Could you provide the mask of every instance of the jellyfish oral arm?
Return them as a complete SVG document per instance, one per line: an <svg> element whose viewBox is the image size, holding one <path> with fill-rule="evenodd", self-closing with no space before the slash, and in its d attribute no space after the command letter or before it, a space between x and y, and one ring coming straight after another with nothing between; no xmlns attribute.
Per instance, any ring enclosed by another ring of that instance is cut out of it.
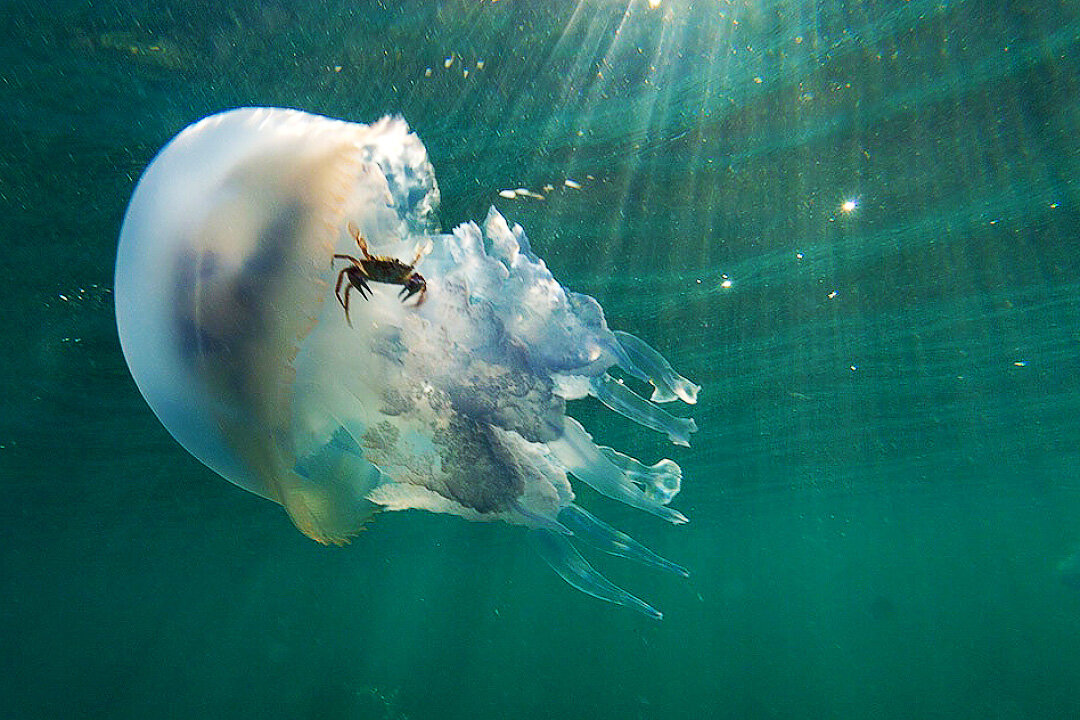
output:
<svg viewBox="0 0 1080 720"><path fill-rule="evenodd" d="M629 474L611 461L601 448L594 444L591 437L577 421L566 416L563 434L559 438L548 443L549 448L567 471L602 494L636 508L644 510L675 524L688 523L688 518L681 513L668 507L646 492L632 480Z"/></svg>
<svg viewBox="0 0 1080 720"><path fill-rule="evenodd" d="M690 434L696 432L697 428L693 419L679 418L675 417L633 392L621 381L606 373L591 380L590 392L608 408L644 426L667 434L675 445L690 446Z"/></svg>
<svg viewBox="0 0 1080 720"><path fill-rule="evenodd" d="M679 399L688 404L696 404L700 387L676 373L666 359L648 344L630 333L614 330L613 334L639 377L648 381L655 387L650 401L664 403Z"/></svg>

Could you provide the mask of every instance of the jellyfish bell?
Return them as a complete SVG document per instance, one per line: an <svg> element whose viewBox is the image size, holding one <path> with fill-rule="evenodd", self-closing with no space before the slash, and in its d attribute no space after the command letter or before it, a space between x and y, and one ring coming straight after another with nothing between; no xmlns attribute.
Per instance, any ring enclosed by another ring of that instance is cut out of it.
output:
<svg viewBox="0 0 1080 720"><path fill-rule="evenodd" d="M117 324L123 352L140 391L171 435L200 461L238 486L282 504L300 531L323 543L344 544L379 510L424 509L479 520L502 520L536 529L543 556L563 578L586 593L660 617L655 609L604 579L575 549L573 540L684 575L683 571L576 505L568 474L611 497L678 524L687 519L668 505L681 486L681 469L669 458L650 466L594 442L584 428L566 413L566 401L592 394L611 409L686 446L696 426L656 405L677 399L694 404L698 389L641 339L609 330L596 300L565 290L531 249L523 230L491 209L483 224L465 223L446 235L434 231L439 189L423 145L399 117L363 126L287 109L249 108L214 115L187 128L165 146L139 180L121 229L115 282ZM359 242L391 268L412 267L426 287L422 303L402 292L420 283L411 275L366 272L368 292L352 294L349 323L335 292L343 254L366 266ZM635 393L622 378L652 384L651 401Z"/></svg>

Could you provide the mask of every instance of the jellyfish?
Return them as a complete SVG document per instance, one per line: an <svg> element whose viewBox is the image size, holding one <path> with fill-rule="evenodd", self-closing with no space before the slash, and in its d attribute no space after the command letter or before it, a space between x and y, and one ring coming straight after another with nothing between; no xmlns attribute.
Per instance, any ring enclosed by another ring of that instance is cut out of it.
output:
<svg viewBox="0 0 1080 720"><path fill-rule="evenodd" d="M678 374L657 351L632 334L610 331L596 299L564 289L533 251L523 229L492 208L481 226L471 221L441 234L434 219L440 193L425 148L403 119L389 116L366 126L287 109L245 108L210 116L183 130L160 151L138 182L122 223L115 274L116 322L125 359L143 397L172 436L202 463L237 486L281 504L300 532L324 544L345 544L379 511L417 509L526 526L537 534L541 555L563 579L587 594L661 618L659 611L601 576L578 551L581 543L686 577L687 572L575 504L570 476L609 497L677 524L687 518L668 505L680 489L682 470L669 458L650 465L597 443L567 411L567 402L590 394L609 408L686 446L695 423L659 407L674 400L695 404L699 387ZM349 255L362 268L360 241L371 254L421 273L427 291L403 299L394 279L371 276L366 293L353 292L348 320L337 283ZM631 383L653 387L649 400L635 392Z"/></svg>

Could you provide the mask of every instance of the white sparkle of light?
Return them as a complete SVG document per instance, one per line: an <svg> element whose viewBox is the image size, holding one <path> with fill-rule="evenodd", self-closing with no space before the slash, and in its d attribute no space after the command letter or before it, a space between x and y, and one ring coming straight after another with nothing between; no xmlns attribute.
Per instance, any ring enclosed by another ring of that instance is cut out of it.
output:
<svg viewBox="0 0 1080 720"><path fill-rule="evenodd" d="M658 8L661 4L662 0L648 0L648 5L649 3L650 8L654 9Z"/></svg>
<svg viewBox="0 0 1080 720"><path fill-rule="evenodd" d="M858 201L855 199L848 199L841 204L841 210L845 213L851 213L855 211L858 207Z"/></svg>

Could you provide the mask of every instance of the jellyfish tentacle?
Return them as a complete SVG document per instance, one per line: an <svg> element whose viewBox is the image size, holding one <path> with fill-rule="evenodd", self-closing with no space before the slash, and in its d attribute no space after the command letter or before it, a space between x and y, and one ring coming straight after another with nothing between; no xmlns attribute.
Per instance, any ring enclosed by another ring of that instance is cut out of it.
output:
<svg viewBox="0 0 1080 720"><path fill-rule="evenodd" d="M573 531L574 535L597 548L611 554L623 557L685 577L689 577L689 572L683 567L656 554L628 535L603 522L581 507L572 504L562 510L559 516L560 524Z"/></svg>
<svg viewBox="0 0 1080 720"><path fill-rule="evenodd" d="M693 419L675 417L638 395L620 381L605 373L590 381L591 393L607 407L645 427L666 433L671 441L678 445L689 446L690 435L698 429Z"/></svg>
<svg viewBox="0 0 1080 720"><path fill-rule="evenodd" d="M562 435L547 444L548 448L566 470L602 494L631 506L644 510L675 524L689 522L683 514L663 504L651 495L647 494L618 467L609 460L579 423L567 415L564 419Z"/></svg>
<svg viewBox="0 0 1080 720"><path fill-rule="evenodd" d="M633 366L629 368L620 365L625 370L636 376L640 373L646 375L655 390L649 400L662 403L672 401L678 398L689 404L695 404L700 387L675 372L669 362L658 352L642 340L629 333L617 330L612 332Z"/></svg>
<svg viewBox="0 0 1080 720"><path fill-rule="evenodd" d="M599 450L608 460L622 471L632 481L642 486L646 495L665 505L669 503L681 490L682 471L679 465L672 460L664 458L652 466L648 466L634 458L616 451L610 447L600 446Z"/></svg>
<svg viewBox="0 0 1080 720"><path fill-rule="evenodd" d="M534 527L542 528L554 533L564 535L571 536L575 533L558 519L554 519L533 511L528 508L520 501L515 501L513 507L527 519L532 522Z"/></svg>
<svg viewBox="0 0 1080 720"><path fill-rule="evenodd" d="M540 553L543 558L561 578L577 589L596 598L632 608L656 620L662 620L663 614L635 596L613 584L599 573L582 557L565 536L544 529L540 529L535 532L539 540Z"/></svg>

